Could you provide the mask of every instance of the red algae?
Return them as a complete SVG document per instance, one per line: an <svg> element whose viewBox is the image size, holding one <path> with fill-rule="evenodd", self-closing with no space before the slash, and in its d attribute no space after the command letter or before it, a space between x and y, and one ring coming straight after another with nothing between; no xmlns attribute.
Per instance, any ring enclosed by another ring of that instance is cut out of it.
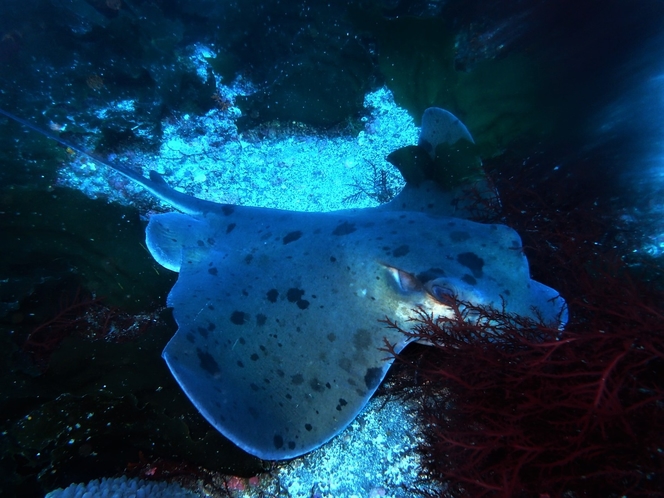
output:
<svg viewBox="0 0 664 498"><path fill-rule="evenodd" d="M409 322L387 324L434 346L420 349L415 360L407 351L395 357L406 366L404 377L413 378L413 369L421 381L419 405L427 443L421 448L424 476L446 484L446 496L663 496L664 481L664 293L653 284L636 278L623 258L606 239L606 220L592 203L570 207L533 190L498 184L503 208L491 221L509 224L524 236L524 245L536 279L559 290L569 304L570 320L563 332L540 323L497 310L462 302L450 303L454 311L452 318L430 316L418 308Z"/></svg>
<svg viewBox="0 0 664 498"><path fill-rule="evenodd" d="M143 334L147 328L157 320L158 311L135 315L124 312L117 308L104 305L102 299L93 296L79 287L71 298L64 290L61 294L58 310L53 317L45 321L33 329L26 338L23 344L23 349L31 355L36 365L43 371L47 369L51 355L68 336L77 335L90 340L101 340L120 343L129 341Z"/></svg>

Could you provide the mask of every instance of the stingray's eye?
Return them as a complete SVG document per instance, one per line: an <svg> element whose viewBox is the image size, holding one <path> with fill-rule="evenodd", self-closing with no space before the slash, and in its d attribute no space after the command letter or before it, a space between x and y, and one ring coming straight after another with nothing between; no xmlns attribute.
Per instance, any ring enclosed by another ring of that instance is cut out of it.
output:
<svg viewBox="0 0 664 498"><path fill-rule="evenodd" d="M438 301L444 304L452 303L456 301L456 295L454 291L447 287L439 285L433 284L430 291L432 296Z"/></svg>

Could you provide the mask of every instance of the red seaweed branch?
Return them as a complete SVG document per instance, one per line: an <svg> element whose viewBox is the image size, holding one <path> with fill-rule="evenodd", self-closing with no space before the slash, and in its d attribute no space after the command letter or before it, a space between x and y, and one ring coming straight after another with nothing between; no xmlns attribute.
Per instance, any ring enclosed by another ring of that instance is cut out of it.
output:
<svg viewBox="0 0 664 498"><path fill-rule="evenodd" d="M418 374L425 379L422 403L428 442L423 451L427 472L461 494L471 496L513 496L536 493L560 496L566 491L587 492L596 497L647 489L662 489L663 402L664 398L661 376L664 372L664 335L657 329L636 331L625 324L606 331L575 331L573 327L563 333L532 321L463 302L465 311L472 311L480 320L471 327L465 320L465 312L451 318L433 317L418 308L408 329L392 322L387 325L415 338L429 341L437 351L418 363ZM660 318L652 314L653 324Z"/></svg>
<svg viewBox="0 0 664 498"><path fill-rule="evenodd" d="M510 224L522 234L533 272L539 280L559 290L569 303L571 320L563 332L529 319L468 303L456 303L452 318L434 317L417 308L410 323L387 323L407 335L433 344L414 361L407 351L395 357L422 378L420 405L426 442L421 449L425 475L444 483L454 496L664 496L664 292L633 276L631 269L606 240L606 223L592 205L562 209L560 204L531 189L502 185L501 196L503 210L498 221Z"/></svg>
<svg viewBox="0 0 664 498"><path fill-rule="evenodd" d="M103 340L115 342L123 342L138 336L146 330L148 326L156 320L157 311L150 313L134 315L123 312L116 308L104 305L101 299L84 293L79 288L71 299L64 291L61 296L59 308L55 315L38 326L30 332L23 345L24 350L31 354L36 364L44 371L47 367L51 354L55 351L65 338L71 335L78 335L91 340Z"/></svg>

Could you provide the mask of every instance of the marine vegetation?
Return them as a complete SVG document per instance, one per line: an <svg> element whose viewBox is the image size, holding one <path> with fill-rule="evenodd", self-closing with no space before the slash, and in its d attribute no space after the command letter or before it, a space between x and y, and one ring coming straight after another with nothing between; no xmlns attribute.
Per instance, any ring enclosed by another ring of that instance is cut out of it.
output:
<svg viewBox="0 0 664 498"><path fill-rule="evenodd" d="M159 265L180 274L166 301L179 327L162 354L175 379L200 413L221 433L245 451L264 460L283 460L302 455L324 444L352 422L377 389L392 363L379 349L385 336L397 353L411 341L397 330L384 329L380 335L371 333L381 318L402 319L416 305L445 315L449 310L445 298L453 291L473 302L544 320L553 327L566 322L566 303L556 290L531 279L527 260L521 252L521 240L516 232L499 224L481 224L459 217L467 214L460 205L450 203L456 193L450 189L454 175L438 176L430 166L421 171L404 162L400 167L408 184L392 203L375 208L311 213L221 204L189 196L170 187L162 175L152 170L147 178L124 166L96 160L138 184L179 211L152 215L146 229L146 246ZM472 138L466 127L451 112L433 107L424 112L420 137L410 157L425 156L431 161L414 163L431 166L441 148ZM1 114L91 158L84 150L0 108ZM468 156L454 172L475 173L480 160Z"/></svg>
<svg viewBox="0 0 664 498"><path fill-rule="evenodd" d="M60 302L58 310L53 316L33 329L26 338L23 345L23 349L30 354L38 367L43 370L47 370L49 357L58 347L65 338L75 334L91 340L103 340L113 342L125 342L143 333L157 318L157 313L150 313L133 315L103 304L103 300L93 296L79 288L72 298L64 290L60 297Z"/></svg>
<svg viewBox="0 0 664 498"><path fill-rule="evenodd" d="M501 195L502 209L493 215L524 235L524 245L534 276L561 291L569 306L569 322L562 331L528 318L462 301L449 301L454 313L448 317L436 317L419 309L410 322L387 321L388 325L434 346L396 355L398 362L405 366L399 385L419 379L418 399L427 442L421 449L425 476L445 483L454 496L653 496L664 488L664 294L656 285L657 269L651 268L649 282L635 277L633 268L615 247L627 248L627 244L617 245L607 228L610 218L598 215L602 210L591 201L572 206L563 204L551 182L539 182L540 188L533 187L526 171L516 185L508 174L493 175Z"/></svg>

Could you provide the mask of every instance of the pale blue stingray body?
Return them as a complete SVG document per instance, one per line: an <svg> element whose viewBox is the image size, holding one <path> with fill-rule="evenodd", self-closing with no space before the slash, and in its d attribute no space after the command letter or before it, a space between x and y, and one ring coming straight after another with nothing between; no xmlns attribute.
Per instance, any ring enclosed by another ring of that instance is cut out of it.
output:
<svg viewBox="0 0 664 498"><path fill-rule="evenodd" d="M445 299L451 296L534 318L539 316L556 328L567 319L564 302L555 291L531 279L518 234L506 226L480 224L453 216L451 195L426 182L418 187L408 186L392 203L376 208L320 213L308 213L218 204L173 191L154 171L148 179L115 165L110 165L182 212L153 215L147 228L147 246L157 262L180 274L167 299L179 328L162 353L171 371L193 404L214 427L246 451L264 459L288 459L315 449L342 431L360 412L383 379L393 360L383 349L385 339L399 351L408 343L405 335L380 323L386 318L403 324L418 305L433 314L449 314ZM456 135L469 134L464 126Z"/></svg>

